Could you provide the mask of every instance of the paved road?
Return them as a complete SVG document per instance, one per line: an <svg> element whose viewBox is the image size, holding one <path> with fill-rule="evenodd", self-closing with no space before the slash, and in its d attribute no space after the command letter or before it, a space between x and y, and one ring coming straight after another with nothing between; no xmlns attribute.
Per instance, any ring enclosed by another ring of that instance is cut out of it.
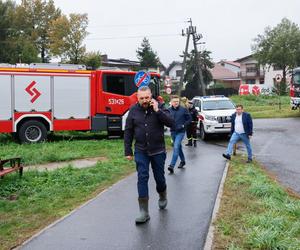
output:
<svg viewBox="0 0 300 250"><path fill-rule="evenodd" d="M300 131L300 118L281 118L276 119L254 119L254 135L251 140L254 155L266 168L276 175L279 181L286 187L290 188L299 194L300 194ZM223 146L225 152L225 146L227 146L227 141L219 138L214 138L208 142L215 145ZM242 143L238 146L242 151L246 151Z"/></svg>
<svg viewBox="0 0 300 250"><path fill-rule="evenodd" d="M254 121L255 131L253 139L254 154L259 161L269 170L275 174L283 185L292 189L300 194L300 118L288 118L286 119L258 119Z"/></svg>
<svg viewBox="0 0 300 250"><path fill-rule="evenodd" d="M132 175L112 187L92 201L63 220L48 229L25 245L21 249L38 250L63 250L70 249L75 250L79 249L90 250L128 249L133 250L154 249L175 250L190 249L202 249L207 233L218 188L225 166L225 162L221 155L223 148L215 145L206 144L201 142L198 148L185 148L187 160L187 166L185 170L175 169L175 175L167 175L168 193L169 204L166 210L160 211L157 206L157 197L152 176L150 187L150 212L151 220L147 224L140 226L134 225L134 219L138 212L136 184L136 176Z"/></svg>

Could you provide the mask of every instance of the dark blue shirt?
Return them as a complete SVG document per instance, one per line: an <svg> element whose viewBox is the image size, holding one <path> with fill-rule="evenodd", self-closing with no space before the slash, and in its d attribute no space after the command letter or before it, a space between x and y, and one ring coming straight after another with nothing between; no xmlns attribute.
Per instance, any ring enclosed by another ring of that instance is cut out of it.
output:
<svg viewBox="0 0 300 250"><path fill-rule="evenodd" d="M191 123L192 119L192 118L188 110L185 108L181 106L179 106L176 108L174 108L173 106L169 108L170 113L172 118L174 119L175 123L171 128L171 132L176 132L178 133L185 132L187 125Z"/></svg>

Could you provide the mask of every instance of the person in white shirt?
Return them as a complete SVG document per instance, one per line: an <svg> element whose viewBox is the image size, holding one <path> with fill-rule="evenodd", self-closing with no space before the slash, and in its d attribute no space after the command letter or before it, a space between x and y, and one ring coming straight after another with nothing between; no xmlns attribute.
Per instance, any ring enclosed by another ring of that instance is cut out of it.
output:
<svg viewBox="0 0 300 250"><path fill-rule="evenodd" d="M234 113L231 117L231 137L225 154L223 154L223 157L229 160L231 159L234 144L235 144L240 140L242 140L245 145L247 149L248 158L247 163L253 162L252 161L252 150L250 142L250 139L253 133L253 124L252 120L251 115L243 110L243 105L237 105L236 108L236 113Z"/></svg>

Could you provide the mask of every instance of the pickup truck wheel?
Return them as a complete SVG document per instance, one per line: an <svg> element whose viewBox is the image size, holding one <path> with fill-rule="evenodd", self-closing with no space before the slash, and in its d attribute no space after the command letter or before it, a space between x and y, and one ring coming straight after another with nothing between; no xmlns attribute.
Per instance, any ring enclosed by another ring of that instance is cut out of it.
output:
<svg viewBox="0 0 300 250"><path fill-rule="evenodd" d="M203 141L207 140L208 136L204 129L204 126L201 122L200 127L200 137Z"/></svg>
<svg viewBox="0 0 300 250"><path fill-rule="evenodd" d="M44 124L38 121L34 120L29 120L31 121L27 121L22 124L18 132L18 136L21 143L35 143L45 141L47 137L47 130Z"/></svg>

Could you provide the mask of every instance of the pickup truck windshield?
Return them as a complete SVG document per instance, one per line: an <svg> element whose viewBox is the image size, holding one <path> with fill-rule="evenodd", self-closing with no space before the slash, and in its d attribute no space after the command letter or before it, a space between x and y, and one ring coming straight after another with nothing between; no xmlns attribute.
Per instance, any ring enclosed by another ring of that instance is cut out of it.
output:
<svg viewBox="0 0 300 250"><path fill-rule="evenodd" d="M207 101L203 101L203 110L220 110L235 109L235 107L233 103L229 100L205 100Z"/></svg>
<svg viewBox="0 0 300 250"><path fill-rule="evenodd" d="M299 84L300 86L300 72L298 72L294 74L294 82L295 84Z"/></svg>

